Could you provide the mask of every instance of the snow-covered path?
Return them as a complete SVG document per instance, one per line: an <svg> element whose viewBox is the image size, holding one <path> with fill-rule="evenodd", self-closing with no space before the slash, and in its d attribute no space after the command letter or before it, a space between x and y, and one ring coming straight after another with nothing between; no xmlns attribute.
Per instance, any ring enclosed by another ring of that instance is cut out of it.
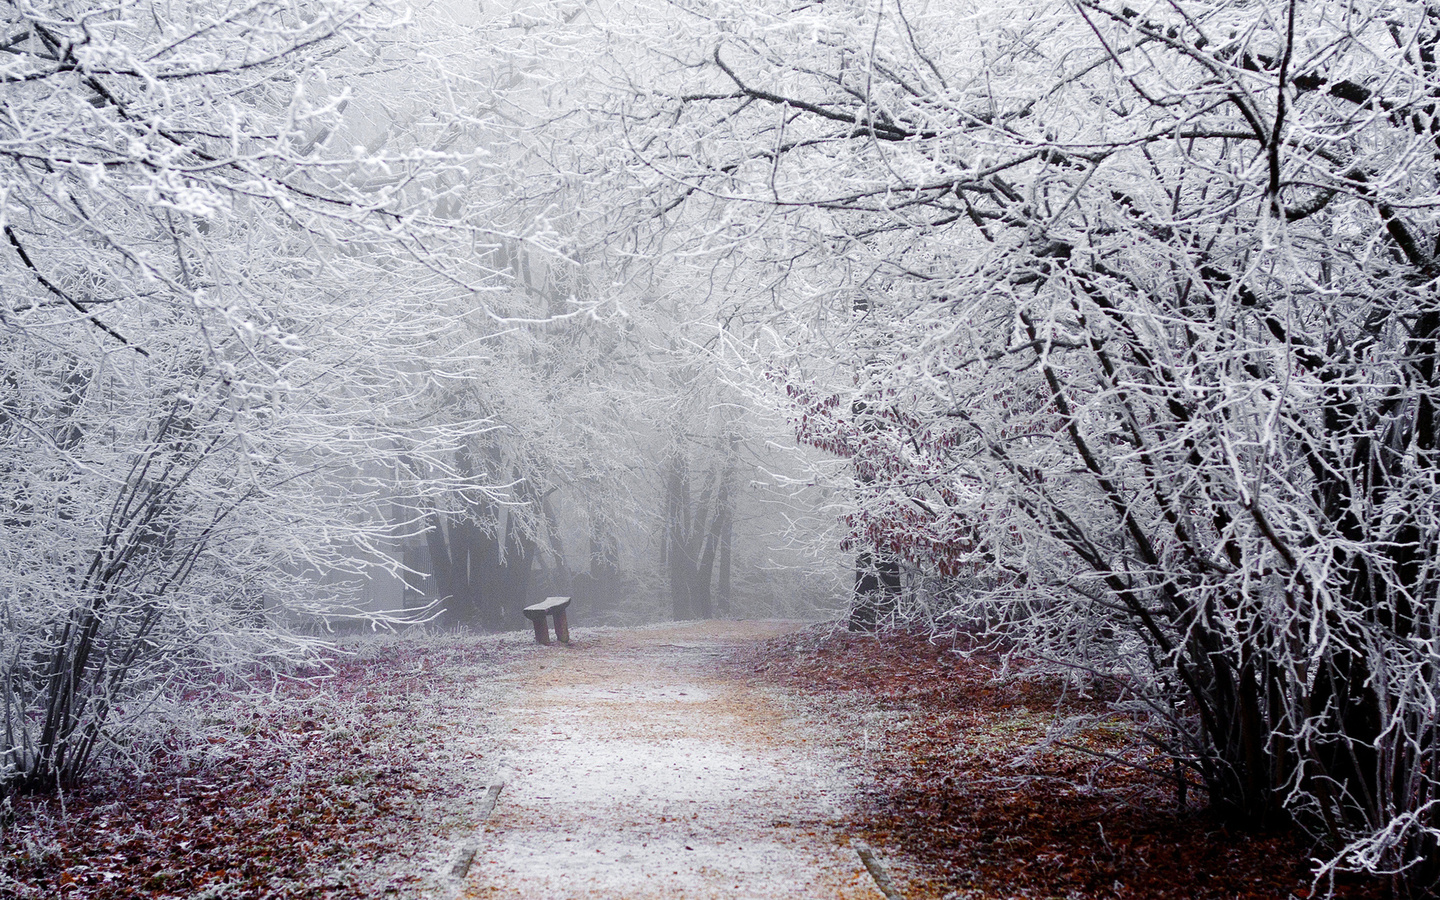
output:
<svg viewBox="0 0 1440 900"><path fill-rule="evenodd" d="M537 648L523 664L515 702L498 723L505 785L459 894L468 898L623 898L627 900L650 898L875 898L880 897L840 828L851 794L839 760L830 753L822 724L801 722L763 691L721 674L714 659L730 642L759 639L787 629L779 623L711 623L591 635L570 647Z"/></svg>

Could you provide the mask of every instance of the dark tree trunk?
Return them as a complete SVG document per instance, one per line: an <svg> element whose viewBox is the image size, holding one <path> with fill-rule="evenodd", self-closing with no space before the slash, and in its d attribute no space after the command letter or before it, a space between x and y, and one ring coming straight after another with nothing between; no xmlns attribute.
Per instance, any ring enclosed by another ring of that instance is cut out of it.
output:
<svg viewBox="0 0 1440 900"><path fill-rule="evenodd" d="M901 577L899 561L892 557L867 551L858 555L856 565L856 586L850 613L848 627L851 632L873 632L887 623L896 613L901 587Z"/></svg>
<svg viewBox="0 0 1440 900"><path fill-rule="evenodd" d="M602 612L614 608L620 596L619 555L615 540L610 536L595 530L590 539L590 549L588 573L575 577L573 593L578 602L583 603L596 612Z"/></svg>
<svg viewBox="0 0 1440 900"><path fill-rule="evenodd" d="M694 577L694 560L690 553L690 532L693 519L690 504L689 472L685 461L677 456L669 462L666 485L666 524L664 553L667 564L673 616L676 620L692 619L697 614L693 595Z"/></svg>
<svg viewBox="0 0 1440 900"><path fill-rule="evenodd" d="M520 533L513 523L502 519L490 530L469 521L442 520L439 513L433 515L426 535L433 592L440 603L439 623L447 627L467 627L498 631L512 628L526 600L534 554L534 544ZM506 545L502 558L501 541Z"/></svg>
<svg viewBox="0 0 1440 900"><path fill-rule="evenodd" d="M722 511L723 519L719 531L719 543L718 580L716 600L718 614L722 617L729 617L732 611L731 550L733 535L733 502L725 505Z"/></svg>
<svg viewBox="0 0 1440 900"><path fill-rule="evenodd" d="M685 461L678 458L670 463L666 484L666 528L662 558L668 572L674 617L678 619L709 618L714 615L714 585L717 557L723 558L722 575L725 595L723 601L725 612L729 609L729 524L733 518L733 500L730 484L732 473L729 466L714 474L700 496L699 503L693 507L690 471Z"/></svg>

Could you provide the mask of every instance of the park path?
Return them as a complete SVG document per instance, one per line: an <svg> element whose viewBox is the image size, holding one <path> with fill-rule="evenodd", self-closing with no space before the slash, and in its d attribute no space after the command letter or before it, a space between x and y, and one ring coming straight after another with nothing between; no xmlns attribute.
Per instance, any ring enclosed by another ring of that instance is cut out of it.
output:
<svg viewBox="0 0 1440 900"><path fill-rule="evenodd" d="M782 623L710 623L590 633L569 646L536 647L520 662L515 699L496 725L504 787L497 806L471 844L477 850L457 892L463 898L514 898L518 900L698 900L703 898L841 900L881 897L847 841L843 823L852 792L820 723L802 721L765 690L721 669L718 658L739 642L754 641L796 628Z"/></svg>

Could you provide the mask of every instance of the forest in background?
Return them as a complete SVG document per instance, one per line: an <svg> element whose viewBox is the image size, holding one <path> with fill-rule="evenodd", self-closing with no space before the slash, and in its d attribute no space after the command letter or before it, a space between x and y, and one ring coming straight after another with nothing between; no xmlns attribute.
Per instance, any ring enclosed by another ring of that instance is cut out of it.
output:
<svg viewBox="0 0 1440 900"><path fill-rule="evenodd" d="M147 1L96 8L65 2L12 2L0 15L0 517L0 791L68 785L117 759L197 684L313 656L335 622L514 629L519 606L547 593L574 593L596 622L782 613L847 616L852 629L956 629L1110 692L1107 710L1070 725L1122 720L1170 761L1169 784L1240 823L1296 826L1317 840L1319 874L1363 872L1419 896L1440 886L1440 599L1437 595L1437 381L1440 136L1440 11L1423 2L955 2L391 4L377 0L256 0L238 5Z"/></svg>

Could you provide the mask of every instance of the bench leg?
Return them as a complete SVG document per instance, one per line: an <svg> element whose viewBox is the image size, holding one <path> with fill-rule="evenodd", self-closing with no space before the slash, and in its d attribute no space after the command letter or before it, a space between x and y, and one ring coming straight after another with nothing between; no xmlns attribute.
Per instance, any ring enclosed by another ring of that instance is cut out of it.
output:
<svg viewBox="0 0 1440 900"><path fill-rule="evenodd" d="M557 639L562 643L569 644L570 642L566 612L563 608L554 612L555 628Z"/></svg>
<svg viewBox="0 0 1440 900"><path fill-rule="evenodd" d="M550 643L548 623L547 617L542 615L531 619L534 628L535 637L537 644L546 645Z"/></svg>

